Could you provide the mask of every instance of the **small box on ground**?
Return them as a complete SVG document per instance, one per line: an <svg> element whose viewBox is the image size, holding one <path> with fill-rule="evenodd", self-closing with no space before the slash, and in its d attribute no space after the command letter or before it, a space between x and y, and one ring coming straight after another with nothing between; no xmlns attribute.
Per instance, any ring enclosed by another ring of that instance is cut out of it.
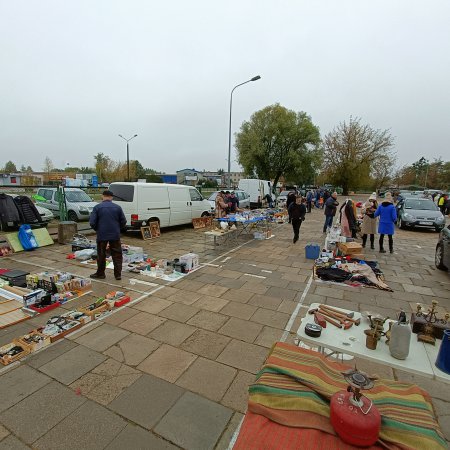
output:
<svg viewBox="0 0 450 450"><path fill-rule="evenodd" d="M346 256L351 255L357 255L355 254L361 255L363 251L362 250L362 246L360 243L354 242L341 242L339 243L338 244L338 248L342 254L342 255Z"/></svg>
<svg viewBox="0 0 450 450"><path fill-rule="evenodd" d="M199 256L196 254L192 253L188 253L179 257L180 263L185 263L186 265L186 271L190 271L195 269L200 266L199 265Z"/></svg>

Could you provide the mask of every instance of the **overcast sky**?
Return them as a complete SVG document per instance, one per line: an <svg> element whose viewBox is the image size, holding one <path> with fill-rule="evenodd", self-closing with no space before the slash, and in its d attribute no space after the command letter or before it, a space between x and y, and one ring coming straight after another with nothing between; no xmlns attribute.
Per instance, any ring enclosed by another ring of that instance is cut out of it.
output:
<svg viewBox="0 0 450 450"><path fill-rule="evenodd" d="M130 158L139 160L144 166L170 173L185 167L212 170L227 167L229 100L232 87L256 75L262 79L238 88L233 95L233 133L257 110L277 102L295 111L306 111L324 135L340 122L353 115L379 129L389 128L396 139L396 149L400 163L411 163L422 156L450 158L450 2L446 0L376 0L269 1L265 0L190 1L108 0L38 0L0 0L0 167L11 158L19 168L22 163L41 171L46 154L57 167L94 165L93 155L102 151L117 160L126 160L126 145L117 135L139 135L130 144ZM234 150L232 169L237 169Z"/></svg>

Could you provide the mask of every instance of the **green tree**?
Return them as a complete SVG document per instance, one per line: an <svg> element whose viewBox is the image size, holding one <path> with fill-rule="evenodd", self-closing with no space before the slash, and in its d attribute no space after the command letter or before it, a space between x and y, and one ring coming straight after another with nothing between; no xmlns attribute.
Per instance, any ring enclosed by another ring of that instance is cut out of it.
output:
<svg viewBox="0 0 450 450"><path fill-rule="evenodd" d="M236 136L236 145L238 157L238 161L249 175L268 180L273 180L273 188L275 189L281 176L289 175L294 167L298 170L302 168L307 154L317 150L320 140L319 128L313 124L310 117L304 112L296 112L288 109L278 104L274 104L254 113L249 121L244 122Z"/></svg>
<svg viewBox="0 0 450 450"><path fill-rule="evenodd" d="M349 122L341 122L338 126L325 136L323 143L324 147L324 161L323 170L326 177L334 184L342 187L344 195L347 195L350 189L356 189L367 184L375 164L378 160L389 157L393 167L395 160L395 156L393 152L394 138L390 135L389 130L375 130L367 124L363 125L359 118L350 118Z"/></svg>
<svg viewBox="0 0 450 450"><path fill-rule="evenodd" d="M18 172L17 168L14 162L10 161L7 161L3 169L5 173L14 173Z"/></svg>
<svg viewBox="0 0 450 450"><path fill-rule="evenodd" d="M111 160L108 156L103 153L100 152L94 156L95 164L95 171L99 179L99 180L104 181L106 180L107 174L110 167L111 161Z"/></svg>
<svg viewBox="0 0 450 450"><path fill-rule="evenodd" d="M133 173L129 175L132 176L130 177L137 179L145 179L147 174L146 170L139 161L135 160L130 162L130 166L132 165L133 169L131 172Z"/></svg>
<svg viewBox="0 0 450 450"><path fill-rule="evenodd" d="M221 168L217 170L217 174L219 175L223 175L225 173L224 169Z"/></svg>
<svg viewBox="0 0 450 450"><path fill-rule="evenodd" d="M28 173L32 173L33 171L32 167L29 165L28 165L26 169L27 174Z"/></svg>

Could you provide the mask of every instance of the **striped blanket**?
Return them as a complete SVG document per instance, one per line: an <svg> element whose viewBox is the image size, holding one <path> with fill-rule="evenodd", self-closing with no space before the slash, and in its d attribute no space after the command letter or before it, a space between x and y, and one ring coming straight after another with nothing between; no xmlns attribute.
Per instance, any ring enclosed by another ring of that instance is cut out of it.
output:
<svg viewBox="0 0 450 450"><path fill-rule="evenodd" d="M342 364L330 361L317 352L300 348L280 342L275 344L265 364L257 375L255 383L249 387L249 411L265 417L278 424L286 426L312 429L335 435L329 419L329 399L335 392L346 389L347 385L341 373L350 368ZM366 393L373 402L382 416L382 423L380 435L380 444L389 448L410 449L446 449L447 446L435 417L431 400L428 394L416 385L381 379L375 382L375 387Z"/></svg>

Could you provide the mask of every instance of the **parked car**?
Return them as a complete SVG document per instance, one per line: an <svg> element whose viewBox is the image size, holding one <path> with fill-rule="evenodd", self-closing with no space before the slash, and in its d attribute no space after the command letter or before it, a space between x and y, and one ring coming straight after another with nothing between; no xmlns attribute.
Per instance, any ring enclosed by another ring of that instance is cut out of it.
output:
<svg viewBox="0 0 450 450"><path fill-rule="evenodd" d="M240 190L236 190L232 191L234 192L239 201L239 208L250 208L250 196L247 192ZM215 210L215 203L216 197L219 191L216 191L212 193L208 199L209 202L212 210Z"/></svg>
<svg viewBox="0 0 450 450"><path fill-rule="evenodd" d="M286 206L287 198L288 194L292 191L285 190L285 191L280 192L276 200L276 206L280 208L284 208Z"/></svg>
<svg viewBox="0 0 450 450"><path fill-rule="evenodd" d="M97 202L94 202L82 189L76 188L65 188L65 192L68 215L68 219L75 222L79 221L88 220L93 208L96 206ZM45 201L38 201L37 205L50 209L55 216L59 216L59 211L58 192L57 188L38 188L37 195L46 199Z"/></svg>
<svg viewBox="0 0 450 450"><path fill-rule="evenodd" d="M435 257L435 264L438 269L443 270L450 270L450 225L445 227L441 230L438 242L436 246Z"/></svg>
<svg viewBox="0 0 450 450"><path fill-rule="evenodd" d="M433 228L437 231L441 231L445 225L445 217L431 199L411 198L407 197L401 205L398 211L398 217L397 224L399 228L414 227L422 227Z"/></svg>
<svg viewBox="0 0 450 450"><path fill-rule="evenodd" d="M163 227L191 223L193 218L197 218L210 215L211 211L210 205L195 188L188 186L174 184L154 183L126 182L113 182L109 188L114 194L113 201L122 207L127 220L126 229L138 229L149 224L149 222L156 221Z"/></svg>

